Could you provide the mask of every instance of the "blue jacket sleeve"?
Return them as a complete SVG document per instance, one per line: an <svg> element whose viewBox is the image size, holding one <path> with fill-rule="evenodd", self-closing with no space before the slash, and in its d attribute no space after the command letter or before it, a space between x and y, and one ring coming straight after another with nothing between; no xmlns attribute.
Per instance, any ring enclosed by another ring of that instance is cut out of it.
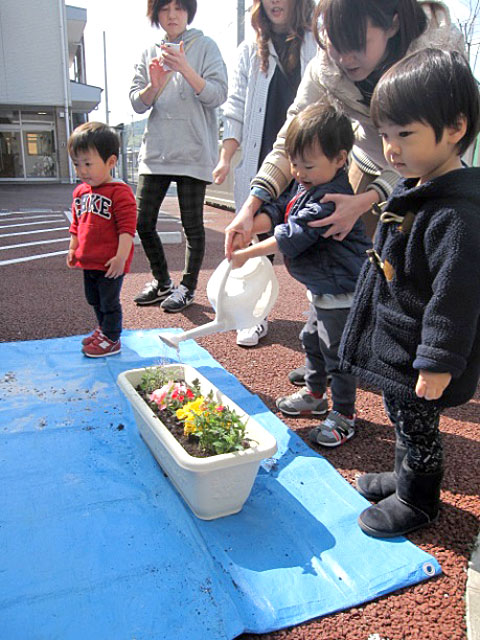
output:
<svg viewBox="0 0 480 640"><path fill-rule="evenodd" d="M287 206L292 197L292 193L290 188L287 188L280 196L279 198L273 201L264 203L260 208L259 213L266 213L270 218L272 222L272 227L276 227L278 225L283 223Z"/></svg>
<svg viewBox="0 0 480 640"><path fill-rule="evenodd" d="M321 241L324 234L329 227L309 227L308 222L324 218L330 215L335 209L334 203L330 202L322 204L315 202L311 202L294 214L290 215L286 223L279 224L275 228L274 233L279 249L284 256L294 258L307 250L313 245Z"/></svg>

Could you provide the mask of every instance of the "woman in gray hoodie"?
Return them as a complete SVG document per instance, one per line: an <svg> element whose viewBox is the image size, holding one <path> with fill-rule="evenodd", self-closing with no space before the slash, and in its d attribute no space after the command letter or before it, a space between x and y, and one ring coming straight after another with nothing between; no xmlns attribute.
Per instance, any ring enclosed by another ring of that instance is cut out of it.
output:
<svg viewBox="0 0 480 640"><path fill-rule="evenodd" d="M179 312L192 303L205 250L205 235L203 221L203 207L206 187L212 180L212 172L218 158L218 137L217 108L226 100L228 87L226 67L216 43L197 29L187 29L195 15L197 7L196 0L148 0L147 15L152 25L163 29L165 33L159 42L144 51L135 73L130 91L131 104L137 113L150 112L139 155L139 178L137 190L138 221L137 229L154 278L134 300L138 305L148 305L162 301L161 307L167 312ZM186 238L185 266L180 284L175 288L171 280L162 244L156 229L159 209L172 180L176 182L182 223Z"/></svg>

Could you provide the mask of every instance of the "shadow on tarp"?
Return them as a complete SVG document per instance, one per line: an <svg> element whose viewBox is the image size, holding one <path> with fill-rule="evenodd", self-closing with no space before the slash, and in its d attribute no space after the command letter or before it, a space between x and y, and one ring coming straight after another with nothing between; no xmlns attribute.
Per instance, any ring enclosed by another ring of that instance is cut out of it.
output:
<svg viewBox="0 0 480 640"><path fill-rule="evenodd" d="M89 359L81 355L79 337L0 344L0 555L0 627L5 637L81 639L184 638L191 640L229 640L244 632L264 633L348 608L441 573L438 561L403 538L379 540L363 535L355 520L367 503L322 456L317 454L192 340L180 344L179 354L159 341L157 330L124 332L122 354L111 358ZM171 485L138 434L129 405L115 383L119 372L178 359L194 366L275 435L279 448L275 458L263 462L248 502L239 514L212 521L197 520Z"/></svg>

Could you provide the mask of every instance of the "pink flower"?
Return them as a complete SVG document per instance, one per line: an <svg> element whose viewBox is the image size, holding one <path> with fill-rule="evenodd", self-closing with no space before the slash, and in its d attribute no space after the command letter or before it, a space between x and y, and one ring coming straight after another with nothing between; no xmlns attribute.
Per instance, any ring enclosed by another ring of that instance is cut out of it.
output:
<svg viewBox="0 0 480 640"><path fill-rule="evenodd" d="M150 401L155 403L161 410L165 409L167 407L166 400L174 385L175 384L171 381L165 385L161 388L153 391L150 396Z"/></svg>
<svg viewBox="0 0 480 640"><path fill-rule="evenodd" d="M184 403L186 399L192 400L195 396L194 393L188 388L184 382L178 382L170 381L160 388L152 392L149 397L151 402L155 403L161 411L170 407L175 407Z"/></svg>

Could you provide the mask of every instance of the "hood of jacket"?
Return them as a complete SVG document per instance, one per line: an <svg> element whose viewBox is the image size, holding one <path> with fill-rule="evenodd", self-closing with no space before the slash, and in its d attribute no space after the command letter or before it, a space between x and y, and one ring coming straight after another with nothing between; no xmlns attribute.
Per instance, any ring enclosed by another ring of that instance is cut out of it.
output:
<svg viewBox="0 0 480 640"><path fill-rule="evenodd" d="M195 39L204 35L202 31L198 29L193 28L187 29L179 36L175 40L171 41L167 39L167 34L163 31L161 41L168 42L179 43L183 41L185 46L191 41Z"/></svg>
<svg viewBox="0 0 480 640"><path fill-rule="evenodd" d="M480 215L480 171L476 167L456 169L421 185L416 185L418 179L403 179L397 184L388 203L388 210L397 213L401 213L408 209L417 210L434 199L437 204L444 197L446 202L455 201L456 207L471 208L474 215Z"/></svg>

